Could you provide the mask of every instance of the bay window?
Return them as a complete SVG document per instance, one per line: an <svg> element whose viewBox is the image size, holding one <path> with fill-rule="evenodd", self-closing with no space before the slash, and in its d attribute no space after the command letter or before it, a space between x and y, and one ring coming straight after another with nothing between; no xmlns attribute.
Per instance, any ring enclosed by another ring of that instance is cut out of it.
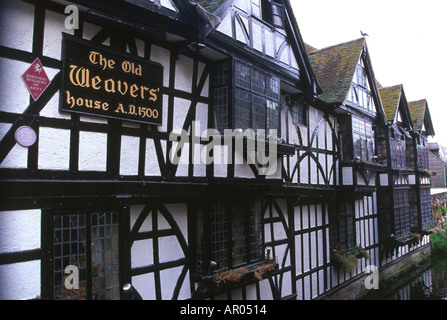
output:
<svg viewBox="0 0 447 320"><path fill-rule="evenodd" d="M261 129L268 133L270 129L279 130L279 124L280 82L278 77L270 75L263 71L249 64L235 59L233 74L233 84L230 75L230 71L231 62L227 61L221 63L217 66L214 84L214 125L222 134L224 129L251 129L255 132ZM232 107L230 101L234 101ZM230 96L233 92L233 98Z"/></svg>

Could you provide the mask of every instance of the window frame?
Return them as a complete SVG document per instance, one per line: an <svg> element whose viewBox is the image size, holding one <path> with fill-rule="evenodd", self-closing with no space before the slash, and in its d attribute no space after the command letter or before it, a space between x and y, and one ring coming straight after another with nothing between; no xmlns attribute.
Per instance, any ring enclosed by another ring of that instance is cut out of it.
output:
<svg viewBox="0 0 447 320"><path fill-rule="evenodd" d="M362 160L366 162L373 162L373 158L375 154L375 145L373 125L369 122L359 117L353 115L351 116L352 130L352 147L353 145L352 155L355 160L358 156ZM356 143L355 136L359 136L360 144L360 151ZM358 125L355 125L357 121Z"/></svg>
<svg viewBox="0 0 447 320"><path fill-rule="evenodd" d="M290 106L292 116L292 120L293 124L307 126L308 124L308 114L309 106L305 103L301 101L298 99L294 99L291 104L291 108Z"/></svg>
<svg viewBox="0 0 447 320"><path fill-rule="evenodd" d="M268 135L270 129L277 130L279 135L280 129L280 78L274 75L268 73L250 63L239 59L236 58L219 62L215 69L213 93L213 112L214 128L223 134L225 129L252 129L255 133L259 130L265 130L265 134ZM218 79L223 78L220 73L223 69L218 65L229 63L230 68L229 72L228 83L221 84ZM222 95L223 89L228 96L226 98L227 104L223 107L222 101L225 99ZM225 110L228 116L222 115ZM262 113L258 111L262 109Z"/></svg>
<svg viewBox="0 0 447 320"><path fill-rule="evenodd" d="M226 269L230 270L236 268L262 262L264 258L265 238L263 213L264 211L262 199L255 198L251 199L214 200L206 201L194 205L195 221L194 243L195 249L195 273L202 276L208 272L211 261L217 262L216 270ZM236 240L244 242L239 246L235 245ZM256 223L252 224L253 212L256 216L254 218ZM241 222L239 218L242 218L242 224L234 224L238 221ZM243 232L236 233L239 227ZM217 212L216 208L224 210ZM238 235L243 235L241 237L234 238ZM221 257L217 258L220 252ZM257 209L257 213L252 211Z"/></svg>
<svg viewBox="0 0 447 320"><path fill-rule="evenodd" d="M272 0L251 0L251 14L255 17L260 19L266 23L276 28L285 29L285 9L283 5L279 3Z"/></svg>
<svg viewBox="0 0 447 320"><path fill-rule="evenodd" d="M90 209L80 208L58 209L43 209L42 232L45 236L42 239L42 246L46 253L42 263L42 298L54 300L58 298L55 290L64 290L65 285L56 281L56 275L67 276L68 272L64 274L65 269L69 264L78 267L80 288L75 293L73 288L68 296L66 291L62 296L67 299L92 300L100 299L121 300L121 286L131 281L127 275L130 269L130 261L125 249L125 240L128 235L126 231L128 212L125 207L118 206L108 207L93 207ZM64 219L84 216L86 225L67 229L66 224L62 231L57 224L56 218ZM100 243L106 245L109 240L112 245L112 251L116 252L111 265L106 265L110 260L109 250L101 251L103 258L100 263L95 265L93 255L98 256L99 251L95 251L94 246ZM115 220L105 226L97 225L92 221L92 217L111 213ZM84 246L85 260L76 265L72 259L79 256L73 246L79 250L81 241L90 246ZM112 238L104 236L99 238L94 236L93 232L100 235L102 230L94 227L102 227L103 232L109 228L113 229L112 224L115 228ZM70 242L57 243L56 235L68 231L70 235ZM81 234L82 227L85 233L85 239L72 239L72 231L78 230L77 235ZM113 272L113 279L107 279L107 276L99 275L99 271ZM96 290L95 283L106 283L101 291ZM112 289L111 297L104 294L108 289ZM62 263L59 269L57 265L57 259L61 259ZM81 289L81 282L84 287L84 293L80 293ZM68 257L64 250L70 247ZM111 281L116 283L110 287ZM58 252L58 245L62 250ZM98 272L96 279L94 272Z"/></svg>
<svg viewBox="0 0 447 320"><path fill-rule="evenodd" d="M330 239L331 247L339 246L340 250L346 250L348 251L352 249L356 246L356 231L355 224L354 199L346 199L345 201L331 204L331 212L329 217L330 221Z"/></svg>

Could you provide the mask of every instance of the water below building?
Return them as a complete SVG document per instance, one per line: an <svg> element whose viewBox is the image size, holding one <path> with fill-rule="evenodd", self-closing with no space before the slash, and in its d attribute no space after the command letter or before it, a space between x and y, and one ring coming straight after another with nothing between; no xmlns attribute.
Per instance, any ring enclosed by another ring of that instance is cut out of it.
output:
<svg viewBox="0 0 447 320"><path fill-rule="evenodd" d="M447 256L443 256L441 257L436 257L432 258L432 262L429 268L422 272L399 288L394 291L387 294L384 298L386 300L447 300Z"/></svg>

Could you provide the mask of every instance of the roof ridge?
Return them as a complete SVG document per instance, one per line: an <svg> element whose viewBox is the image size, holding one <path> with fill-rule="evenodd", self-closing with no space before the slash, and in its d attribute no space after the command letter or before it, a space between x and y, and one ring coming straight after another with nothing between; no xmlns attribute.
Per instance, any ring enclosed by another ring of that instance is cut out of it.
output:
<svg viewBox="0 0 447 320"><path fill-rule="evenodd" d="M364 43L366 43L366 40L363 38L357 38L359 39L352 40L337 44L326 47L319 49L315 50L317 51L309 52L308 54L312 55L320 52L332 49L340 46L345 45L362 41Z"/></svg>
<svg viewBox="0 0 447 320"><path fill-rule="evenodd" d="M427 99L423 98L423 99L416 100L408 102L408 104L410 104L423 103L421 102L427 103Z"/></svg>
<svg viewBox="0 0 447 320"><path fill-rule="evenodd" d="M403 89L403 84L395 84L397 85L388 86L380 88L379 90L384 90L397 88L398 87Z"/></svg>

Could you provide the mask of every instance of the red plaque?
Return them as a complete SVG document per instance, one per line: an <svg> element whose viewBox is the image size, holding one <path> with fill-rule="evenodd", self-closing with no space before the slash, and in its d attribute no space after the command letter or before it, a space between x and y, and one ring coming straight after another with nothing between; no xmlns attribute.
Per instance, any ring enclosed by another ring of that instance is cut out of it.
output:
<svg viewBox="0 0 447 320"><path fill-rule="evenodd" d="M34 100L37 100L40 96L50 84L50 80L47 75L38 57L36 59L28 69L22 76L22 80L23 79L30 93Z"/></svg>

